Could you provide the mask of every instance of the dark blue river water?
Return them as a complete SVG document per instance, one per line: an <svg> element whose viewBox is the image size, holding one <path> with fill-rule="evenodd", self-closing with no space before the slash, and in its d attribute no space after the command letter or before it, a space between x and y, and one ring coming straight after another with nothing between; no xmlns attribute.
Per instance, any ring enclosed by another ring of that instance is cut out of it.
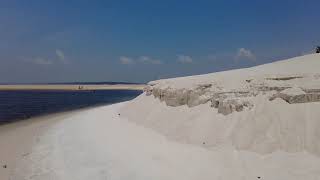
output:
<svg viewBox="0 0 320 180"><path fill-rule="evenodd" d="M100 105L105 105L125 101L130 100L136 97L142 93L142 91L126 90L106 90L84 91L28 91L23 91L19 90L17 91L0 91L0 124L2 123L29 118L35 116L64 111L73 110L81 108Z"/></svg>

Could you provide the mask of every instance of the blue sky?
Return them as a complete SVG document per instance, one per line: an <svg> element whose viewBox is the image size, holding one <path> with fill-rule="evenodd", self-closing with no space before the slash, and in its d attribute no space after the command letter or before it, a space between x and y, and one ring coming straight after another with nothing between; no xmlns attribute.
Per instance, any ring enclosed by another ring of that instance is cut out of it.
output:
<svg viewBox="0 0 320 180"><path fill-rule="evenodd" d="M310 53L315 46L320 44L320 10L320 0L310 0L306 1L296 0L243 1L239 0L229 1L179 1L169 0L157 1L153 0L137 1L99 1L91 0L83 1L35 0L25 1L5 0L0 2L0 82L4 83L93 81L115 81L144 82L155 79L189 75L206 73L250 66Z"/></svg>

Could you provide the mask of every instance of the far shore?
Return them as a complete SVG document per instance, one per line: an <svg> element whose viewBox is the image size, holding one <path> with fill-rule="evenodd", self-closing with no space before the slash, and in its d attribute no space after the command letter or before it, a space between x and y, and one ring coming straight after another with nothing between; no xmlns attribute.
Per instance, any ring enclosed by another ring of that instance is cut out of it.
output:
<svg viewBox="0 0 320 180"><path fill-rule="evenodd" d="M146 86L143 84L117 84L113 85L103 84L38 84L32 85L34 84L27 85L29 84L25 84L21 85L0 85L0 91L3 90L72 90L70 91L79 90L79 91L86 90L142 90Z"/></svg>

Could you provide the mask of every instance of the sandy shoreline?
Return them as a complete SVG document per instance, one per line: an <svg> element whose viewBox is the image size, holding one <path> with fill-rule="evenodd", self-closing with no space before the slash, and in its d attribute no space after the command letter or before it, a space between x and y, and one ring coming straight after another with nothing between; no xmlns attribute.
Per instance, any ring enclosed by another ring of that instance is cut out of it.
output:
<svg viewBox="0 0 320 180"><path fill-rule="evenodd" d="M284 151L279 151L265 155L258 154L251 151L242 151L236 150L231 146L221 146L217 148L211 149L200 143L196 145L173 140L151 128L132 122L133 116L127 117L128 111L136 111L131 101L127 102L93 108L89 110L58 117L54 120L37 121L7 128L0 136L1 147L6 146L6 152L1 153L1 158L14 164L8 164L12 171L0 170L0 179L20 180L25 179L43 180L56 179L66 180L71 179L83 180L92 179L110 179L139 180L148 179L161 180L165 179L172 180L181 179L188 180L201 179L205 180L220 179L261 179L273 179L277 180L288 179L292 180L309 179L319 179L319 172L320 162L318 157L306 152L289 153ZM190 116L183 109L179 108L178 112ZM143 109L150 105L147 100L142 106ZM159 100L153 104L162 104Z"/></svg>
<svg viewBox="0 0 320 180"><path fill-rule="evenodd" d="M25 156L29 155L31 153L32 147L38 140L42 133L43 133L52 125L56 123L80 112L82 112L92 108L85 108L78 110L56 113L45 115L40 116L15 122L0 125L0 179L5 180L9 179L10 175L14 170L16 166L17 161Z"/></svg>
<svg viewBox="0 0 320 180"><path fill-rule="evenodd" d="M110 85L104 84L98 85L84 84L86 85L80 84L54 84L42 85L35 84L37 85L0 85L0 90L142 90L146 86L143 84L120 84Z"/></svg>

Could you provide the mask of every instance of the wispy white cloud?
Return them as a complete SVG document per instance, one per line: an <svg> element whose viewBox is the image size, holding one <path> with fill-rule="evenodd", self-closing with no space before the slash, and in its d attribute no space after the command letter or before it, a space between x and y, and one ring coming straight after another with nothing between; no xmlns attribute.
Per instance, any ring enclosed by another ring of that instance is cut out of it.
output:
<svg viewBox="0 0 320 180"><path fill-rule="evenodd" d="M62 64L68 64L70 63L68 59L65 56L64 52L62 50L56 49L55 52L56 57L49 58L45 57L41 57L31 58L22 57L21 59L26 62L29 63L40 65L45 65Z"/></svg>
<svg viewBox="0 0 320 180"><path fill-rule="evenodd" d="M64 60L65 59L65 55L64 54L61 50L57 49L56 50L56 55L57 55L59 59Z"/></svg>
<svg viewBox="0 0 320 180"><path fill-rule="evenodd" d="M193 60L190 56L184 55L178 55L177 57L177 61L180 63L187 64L188 63L192 63L193 61Z"/></svg>
<svg viewBox="0 0 320 180"><path fill-rule="evenodd" d="M54 63L54 62L48 59L43 58L39 57L32 59L25 60L28 62L39 65L50 65Z"/></svg>
<svg viewBox="0 0 320 180"><path fill-rule="evenodd" d="M156 65L163 64L163 62L159 60L151 58L152 57L146 56L141 56L137 58L133 58L125 56L121 56L119 59L120 63L125 65L141 63L142 64L151 64Z"/></svg>
<svg viewBox="0 0 320 180"><path fill-rule="evenodd" d="M57 56L59 61L64 64L67 64L71 63L67 60L63 51L59 49L56 49L55 54L56 52L56 56Z"/></svg>
<svg viewBox="0 0 320 180"><path fill-rule="evenodd" d="M121 56L119 59L120 63L125 65L134 64L135 62L132 58L124 56Z"/></svg>
<svg viewBox="0 0 320 180"><path fill-rule="evenodd" d="M163 64L163 62L159 60L151 58L147 56L142 56L138 58L138 61L145 64Z"/></svg>
<svg viewBox="0 0 320 180"><path fill-rule="evenodd" d="M256 56L248 49L243 48L239 48L236 54L235 59L235 60L244 59L254 61L256 61Z"/></svg>

